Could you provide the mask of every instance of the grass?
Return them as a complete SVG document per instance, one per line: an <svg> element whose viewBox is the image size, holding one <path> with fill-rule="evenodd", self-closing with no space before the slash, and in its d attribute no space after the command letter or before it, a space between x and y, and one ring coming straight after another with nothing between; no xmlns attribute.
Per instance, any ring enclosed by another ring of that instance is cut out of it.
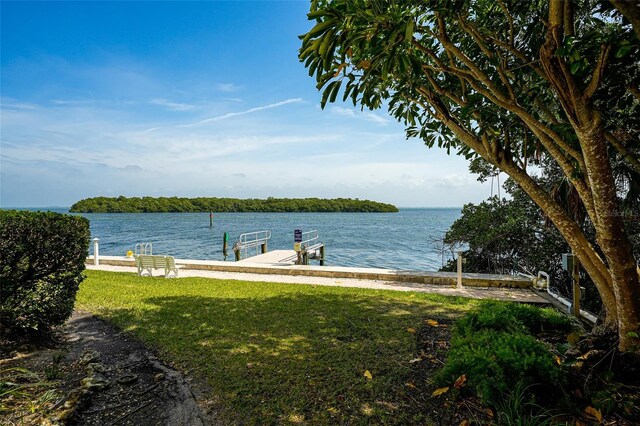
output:
<svg viewBox="0 0 640 426"><path fill-rule="evenodd" d="M410 409L407 381L411 380L411 360L415 358L418 345L416 333L426 319L447 320L455 319L475 305L473 300L426 294L334 287L190 278L171 280L100 271L86 271L87 278L80 287L76 307L96 314L135 334L173 364L208 383L227 422L271 424L275 423L350 424L390 424L429 423L434 420Z"/></svg>

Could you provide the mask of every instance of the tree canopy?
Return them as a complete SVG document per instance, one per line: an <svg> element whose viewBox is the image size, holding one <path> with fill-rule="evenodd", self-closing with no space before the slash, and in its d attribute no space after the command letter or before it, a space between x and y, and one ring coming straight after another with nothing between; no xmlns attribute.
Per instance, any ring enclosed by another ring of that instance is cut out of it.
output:
<svg viewBox="0 0 640 426"><path fill-rule="evenodd" d="M505 171L553 222L596 285L606 308L605 327L618 330L621 350L637 348L640 323L640 288L638 266L622 219L624 199L635 198L640 168L640 145L639 40L636 32L613 2L590 0L412 0L400 2L385 0L313 0L308 18L316 23L303 37L299 56L323 93L321 106L340 98L369 109L386 107L394 117L405 124L407 136L421 138L428 147L437 146L467 157L477 171ZM542 161L554 163L568 198L541 185L534 177ZM596 232L594 244L586 237L581 221L588 221ZM572 214L577 210L585 211L582 218Z"/></svg>
<svg viewBox="0 0 640 426"><path fill-rule="evenodd" d="M366 200L344 198L330 199L309 198L299 199L278 198L254 199L221 198L209 197L189 198L171 197L97 197L80 200L71 206L70 212L91 213L113 213L174 212L312 212L397 212L398 208L390 204Z"/></svg>

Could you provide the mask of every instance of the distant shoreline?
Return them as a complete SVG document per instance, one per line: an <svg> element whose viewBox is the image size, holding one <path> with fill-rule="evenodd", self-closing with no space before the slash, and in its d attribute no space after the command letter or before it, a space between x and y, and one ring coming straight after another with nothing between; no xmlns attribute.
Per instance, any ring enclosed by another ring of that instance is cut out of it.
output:
<svg viewBox="0 0 640 426"><path fill-rule="evenodd" d="M312 198L290 198L245 199L206 197L191 198L169 197L121 197L96 197L84 199L75 203L70 207L69 212L74 213L204 213L212 212L219 213L242 213L271 212L302 213L307 212L320 213L324 212L394 213L400 210L394 205L374 201L345 198L328 199Z"/></svg>

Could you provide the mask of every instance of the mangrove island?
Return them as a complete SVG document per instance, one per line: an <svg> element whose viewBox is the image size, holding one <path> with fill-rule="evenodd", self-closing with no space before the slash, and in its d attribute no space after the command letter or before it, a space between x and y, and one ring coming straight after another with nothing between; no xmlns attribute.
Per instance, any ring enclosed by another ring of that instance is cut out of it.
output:
<svg viewBox="0 0 640 426"><path fill-rule="evenodd" d="M180 212L323 212L353 212L376 213L398 212L398 208L394 205L367 200L344 198L329 199L311 198L285 198L249 199L205 197L192 198L172 197L94 197L81 200L73 204L69 211L73 213L147 213Z"/></svg>

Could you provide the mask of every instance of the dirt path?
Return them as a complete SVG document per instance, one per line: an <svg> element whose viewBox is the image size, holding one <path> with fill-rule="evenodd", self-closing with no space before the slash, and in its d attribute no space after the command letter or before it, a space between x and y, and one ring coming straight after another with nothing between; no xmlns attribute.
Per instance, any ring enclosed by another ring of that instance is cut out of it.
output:
<svg viewBox="0 0 640 426"><path fill-rule="evenodd" d="M7 372L17 369L26 369L34 376L30 379L34 381L43 381L44 375L54 385L33 394L25 401L41 398L45 389L51 389L57 397L46 404L41 404L35 413L19 401L4 401L13 404L15 409L0 415L0 424L69 424L106 426L111 425L134 425L138 426L157 425L183 426L216 425L221 423L214 410L203 409L206 391L203 385L195 383L177 371L161 363L141 342L88 313L76 311L68 321L61 335L53 342L40 346L24 345L13 348L4 348L0 357L0 370Z"/></svg>
<svg viewBox="0 0 640 426"><path fill-rule="evenodd" d="M216 423L212 415L204 415L198 404L189 384L180 373L160 363L142 343L120 332L109 324L87 313L75 312L67 324L66 329L69 345L69 351L66 359L70 364L85 367L76 369L72 373L71 380L76 383L85 383L85 389L90 389L90 393L81 398L75 415L78 424L89 425L129 424L136 425L203 425Z"/></svg>

